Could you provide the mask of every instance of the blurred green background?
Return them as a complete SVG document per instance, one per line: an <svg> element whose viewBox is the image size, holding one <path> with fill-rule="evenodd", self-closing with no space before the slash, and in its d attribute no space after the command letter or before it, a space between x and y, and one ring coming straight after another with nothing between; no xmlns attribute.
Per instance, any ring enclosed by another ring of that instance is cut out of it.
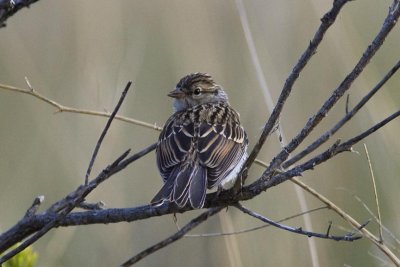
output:
<svg viewBox="0 0 400 267"><path fill-rule="evenodd" d="M227 91L231 103L240 113L252 147L269 113L250 56L235 1L156 0L152 1L48 1L42 0L10 18L6 28L0 29L0 83L26 88L25 75L38 92L66 106L103 111L113 109L127 81L132 79L134 84L119 114L162 126L172 112L171 101L165 96L185 74L198 71L210 73ZM106 122L105 118L65 113L55 113L55 109L31 96L0 90L0 230L4 231L16 223L37 195L45 195L44 207L63 197L81 184L95 144ZM284 134L290 140L350 71L381 26L391 1L363 0L347 4L295 86L281 117ZM227 237L185 238L141 261L138 266L312 266L307 238L270 227L259 231ZM39 255L38 266L117 266L128 258L176 231L172 216L164 216L138 222L63 228L53 230L33 246ZM273 101L277 98L287 76L312 37L324 13L331 8L331 1L255 1L243 1L260 61ZM354 148L361 153L344 153L301 178L361 222L372 217L352 195L358 195L372 210L376 211L372 185L363 146L359 144ZM399 198L400 178L399 120L397 120L366 139L377 180L377 187L384 224L397 236L400 230ZM152 153L103 184L90 195L89 202L104 201L108 207L131 207L147 203L161 186L161 179L155 166L155 157ZM389 260L366 239L351 243L315 239L319 266L380 266ZM128 148L137 151L156 141L158 132L135 125L115 121L106 137L93 170L93 176ZM335 138L347 139L399 109L400 97L399 88L400 78L397 74ZM350 91L350 106L355 105L399 59L400 32L397 26ZM243 204L270 218L276 220L301 212L292 183L287 182ZM193 233L225 232L257 226L262 223L242 214L233 208L228 209L194 230ZM314 231L325 232L329 220L333 221L335 234L344 234L340 227L349 229L349 225L332 212L326 210L311 215ZM341 100L325 120L306 141L311 142L345 114L345 101ZM277 137L272 134L259 157L267 162L281 149ZM192 212L178 216L178 224L182 225L199 212ZM310 209L323 205L306 194ZM249 174L252 182L263 170L256 166ZM295 226L304 226L303 220L299 218L286 223ZM387 243L396 245L393 251L399 255L399 246L386 236ZM377 235L377 225L371 222L368 228Z"/></svg>

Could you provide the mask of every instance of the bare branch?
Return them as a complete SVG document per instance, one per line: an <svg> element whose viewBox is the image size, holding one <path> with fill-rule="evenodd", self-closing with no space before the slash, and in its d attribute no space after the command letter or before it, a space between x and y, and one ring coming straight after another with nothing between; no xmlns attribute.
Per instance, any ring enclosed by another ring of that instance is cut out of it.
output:
<svg viewBox="0 0 400 267"><path fill-rule="evenodd" d="M121 95L121 96L117 104L107 122L101 134L97 143L91 159L85 176L85 185L87 185L88 181L94 162L96 158L101 145L104 138L114 118L122 104L129 89L133 81L129 81Z"/></svg>
<svg viewBox="0 0 400 267"><path fill-rule="evenodd" d="M336 155L342 152L351 150L352 146L368 136L399 116L400 116L400 110L399 110L380 122L365 131L341 144L339 140L324 152L316 156L303 164L296 167L287 172L293 172L292 174L297 173L299 175L293 175L296 176L301 175L304 171L314 169L314 167L326 161ZM270 179L268 183L271 186L282 182L278 175Z"/></svg>
<svg viewBox="0 0 400 267"><path fill-rule="evenodd" d="M220 206L228 201L232 203L235 199L244 200L250 199L271 187L275 186L292 178L297 176L301 176L305 171L314 169L318 165L326 161L340 153L351 150L352 146L398 117L400 114L399 110L385 119L365 131L343 143L339 140L326 150L310 159L304 163L285 171L274 172L274 176L268 180L264 179L258 179L251 184L242 188L238 198L233 198L230 190L227 194L221 193L219 198L210 204L214 205L219 202ZM208 201L206 201L206 207L207 205ZM207 199L212 199L211 197Z"/></svg>
<svg viewBox="0 0 400 267"><path fill-rule="evenodd" d="M33 216L34 215L35 215L39 207L44 200L44 196L42 194L41 196L37 196L34 200L30 208L27 210L25 215L24 218Z"/></svg>
<svg viewBox="0 0 400 267"><path fill-rule="evenodd" d="M12 16L20 10L25 7L30 7L30 5L38 1L39 0L0 0L0 28L5 27L7 23L5 23L8 18Z"/></svg>
<svg viewBox="0 0 400 267"><path fill-rule="evenodd" d="M347 94L346 99L345 110L346 116L349 112L349 106L350 98L350 94Z"/></svg>
<svg viewBox="0 0 400 267"><path fill-rule="evenodd" d="M49 222L32 236L30 237L17 247L6 254L0 258L0 265L20 252L35 242L44 235L55 226L80 203L83 201L87 194L89 194L97 185L93 187L88 187L87 179L97 154L98 149L100 148L101 142L105 135L114 117L122 103L129 88L131 84L129 81L123 92L119 101L107 123L97 144L96 148L89 166L85 181L85 185L78 188L73 194L68 196L62 201L57 202L50 207L46 212L52 213L56 213L55 218ZM117 165L128 155L129 151L127 151L114 162L110 167L114 167ZM30 84L28 79L26 78L27 83L30 88L33 93L34 91L33 87ZM102 180L97 178L93 181L98 180ZM82 188L87 190L81 190Z"/></svg>
<svg viewBox="0 0 400 267"><path fill-rule="evenodd" d="M381 222L378 218L371 210L366 204L358 195L354 194L353 195L353 196L365 209L373 218L378 225L379 223L380 227L382 227L386 234L388 234L394 241L398 245L400 245L400 239L394 234L384 225ZM394 249L394 246L393 247Z"/></svg>
<svg viewBox="0 0 400 267"><path fill-rule="evenodd" d="M55 221L57 212L65 209L70 206L75 206L82 202L86 196L100 184L112 175L117 173L126 167L131 163L144 156L155 148L156 143L148 147L124 160L130 151L127 151L111 164L104 169L96 178L92 180L86 185L82 185L72 192L69 195L53 204L45 213L39 214L23 219L11 228L0 235L0 253L1 253L23 239L41 229L51 221ZM148 217L152 214L152 216L161 215L161 211L152 209L150 205L139 207L132 209L128 209L127 213L121 213L121 209L110 209L112 214L121 221L125 218L128 222L130 212L134 214L131 220ZM85 215L85 211L75 213L82 222L90 222L90 214L97 218L96 212L98 214L105 211L101 210L99 211L87 211L86 213L89 213L87 218L78 215ZM72 218L72 221L76 221L77 216L71 216L67 215L64 217L59 219L56 226L63 225L68 218ZM158 208L166 214L165 208L168 210L168 207L165 206ZM107 220L104 216L102 221L97 223L107 223ZM106 216L110 214L104 213ZM118 210L117 211L113 213L114 210Z"/></svg>
<svg viewBox="0 0 400 267"><path fill-rule="evenodd" d="M124 267L130 266L139 261L145 257L161 249L182 238L188 232L203 222L223 209L225 207L214 207L216 208L211 208L197 217L193 219L187 224L174 234L154 245L146 249L128 260L120 266Z"/></svg>
<svg viewBox="0 0 400 267"><path fill-rule="evenodd" d="M384 244L380 243L379 238L374 235L369 231L353 218L339 207L332 202L327 198L312 188L300 181L300 180L296 179L295 183L325 204L339 215L346 221L356 229L358 229L362 235L374 243L383 253L387 255L392 262L398 266L400 266L400 259Z"/></svg>
<svg viewBox="0 0 400 267"><path fill-rule="evenodd" d="M96 203L92 203L82 202L78 205L76 206L82 209L89 210L100 210L104 209L105 205L106 204L102 201L100 201Z"/></svg>
<svg viewBox="0 0 400 267"><path fill-rule="evenodd" d="M342 236L338 236L330 235L329 233L330 225L328 228L327 232L324 234L312 232L304 230L300 227L299 228L295 228L280 224L265 217L255 212L248 209L242 205L238 203L238 204L234 206L243 212L264 222L281 229L295 233L308 236L309 237L316 237L324 239L329 239L337 241L352 241L357 240L361 238L361 236L355 236L354 233L347 233L346 235Z"/></svg>
<svg viewBox="0 0 400 267"><path fill-rule="evenodd" d="M341 149L337 152L341 152L345 150L349 150L352 146L353 145L359 142L384 126L388 123L397 118L400 114L400 110L399 110L373 126L367 130L356 136L350 139L346 142L340 145L339 149Z"/></svg>
<svg viewBox="0 0 400 267"><path fill-rule="evenodd" d="M279 97L277 103L264 127L262 132L256 144L242 168L242 171L249 168L255 160L265 141L279 120L279 117L284 105L292 90L293 86L299 75L311 58L315 53L325 34L329 28L335 21L341 9L349 0L335 0L330 11L325 14L321 20L321 23L313 38L310 42L308 47L302 55L287 79ZM238 179L235 185L236 189L240 188L240 182L244 183L246 176L241 179Z"/></svg>
<svg viewBox="0 0 400 267"><path fill-rule="evenodd" d="M358 104L350 111L348 111L348 106L346 103L346 114L336 125L326 132L305 149L301 152L289 159L283 164L283 168L286 168L290 166L301 159L305 156L312 152L323 144L349 121L350 121L357 112L370 100L397 71L400 67L400 61L398 61L396 65L390 70L372 90L360 100Z"/></svg>
<svg viewBox="0 0 400 267"><path fill-rule="evenodd" d="M94 111L92 110L80 109L72 107L68 107L61 104L39 93L35 90L27 89L20 88L8 85L0 84L0 89L6 90L14 92L22 93L30 95L56 108L58 113L64 112L71 113L89 115L94 116L105 117L109 117L112 115L108 112ZM118 120L140 126L150 129L160 131L162 130L162 127L157 126L156 124L152 124L124 116L116 115L114 119Z"/></svg>
<svg viewBox="0 0 400 267"><path fill-rule="evenodd" d="M249 228L235 231L233 232L213 233L197 234L185 235L185 239L187 237L212 237L223 236L234 235L251 232L261 229L266 228L272 226L269 224L263 224L263 225L256 227ZM328 208L327 206L323 206L321 207L308 210L307 211L292 215L277 221L275 222L280 223L286 221L302 216L306 214L309 214Z"/></svg>
<svg viewBox="0 0 400 267"><path fill-rule="evenodd" d="M367 48L358 62L351 72L346 77L325 102L316 114L311 118L308 121L304 127L292 140L272 161L269 167L263 174L263 179L267 179L270 174L271 176L271 171L277 168L288 158L289 154L295 150L318 124L322 121L330 110L350 87L357 77L359 76L371 59L382 45L385 39L396 24L400 14L400 6L394 4L398 1L394 1L391 9L385 20L381 29L372 42Z"/></svg>
<svg viewBox="0 0 400 267"><path fill-rule="evenodd" d="M366 131L342 144L337 143L326 151L317 156L305 163L283 173L279 173L269 181L259 180L252 184L243 188L240 195L234 195L229 191L223 191L217 199L213 193L208 195L206 203L206 207L211 207L231 205L238 201L252 198L264 190L270 187L285 181L304 172L329 159L338 153L349 150L354 144L375 131L400 115L400 110L398 112L372 127ZM64 225L68 220L68 224L73 225L72 219L79 219L79 225L83 222L92 223L110 223L118 221L129 221L138 220L161 215L187 211L189 208L178 209L165 203L157 208L150 205L143 206L131 209L112 209L108 210L80 212L73 215L59 218L57 225ZM53 205L51 210L59 211L70 205L75 206L79 203L100 183L112 175L125 168L127 165L151 151L157 146L154 143L153 145L134 155L127 159L123 160L128 152L119 158L116 162L105 169L93 180L87 186L81 186L67 197ZM37 215L22 221L0 236L0 252L12 245L29 235L41 229L51 221L56 222L54 215L49 214Z"/></svg>

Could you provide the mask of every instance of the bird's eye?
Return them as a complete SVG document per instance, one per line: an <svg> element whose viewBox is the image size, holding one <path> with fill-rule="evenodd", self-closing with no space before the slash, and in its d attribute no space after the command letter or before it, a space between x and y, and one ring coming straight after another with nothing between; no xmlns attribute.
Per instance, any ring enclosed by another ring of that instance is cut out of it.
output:
<svg viewBox="0 0 400 267"><path fill-rule="evenodd" d="M193 91L193 94L197 96L201 94L201 88L198 87L194 89L196 90Z"/></svg>

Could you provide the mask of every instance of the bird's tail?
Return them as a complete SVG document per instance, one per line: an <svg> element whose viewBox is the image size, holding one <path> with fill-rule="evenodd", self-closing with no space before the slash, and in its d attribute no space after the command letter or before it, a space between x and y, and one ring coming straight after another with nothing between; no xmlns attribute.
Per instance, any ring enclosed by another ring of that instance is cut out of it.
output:
<svg viewBox="0 0 400 267"><path fill-rule="evenodd" d="M206 195L207 173L206 168L197 164L184 164L179 167L177 166L171 173L165 184L151 201L153 205L161 204L165 199L175 203L180 207L184 207L189 200L191 207L198 209L203 207Z"/></svg>

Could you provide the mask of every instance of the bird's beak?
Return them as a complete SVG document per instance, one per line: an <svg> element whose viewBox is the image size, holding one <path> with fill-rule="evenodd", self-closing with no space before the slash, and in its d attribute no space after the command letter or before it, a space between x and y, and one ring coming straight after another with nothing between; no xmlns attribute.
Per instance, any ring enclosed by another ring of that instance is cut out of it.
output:
<svg viewBox="0 0 400 267"><path fill-rule="evenodd" d="M174 98L183 98L185 94L185 93L181 91L182 90L176 88L176 89L168 93L168 96Z"/></svg>

